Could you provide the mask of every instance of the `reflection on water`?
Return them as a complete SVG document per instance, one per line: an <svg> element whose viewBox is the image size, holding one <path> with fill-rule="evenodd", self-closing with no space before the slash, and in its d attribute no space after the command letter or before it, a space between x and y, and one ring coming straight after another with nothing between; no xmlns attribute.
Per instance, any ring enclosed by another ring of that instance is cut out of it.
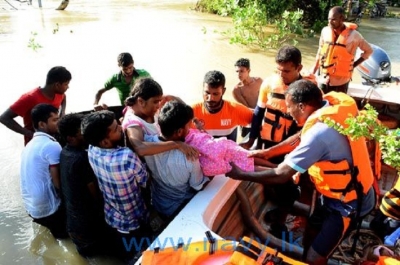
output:
<svg viewBox="0 0 400 265"><path fill-rule="evenodd" d="M253 51L229 44L227 38L218 33L230 26L230 19L207 14L199 14L189 9L196 2L187 0L138 1L106 0L89 1L75 0L71 2L66 11L54 11L60 0L43 0L43 9L39 10L35 0L33 7L17 4L18 11L12 11L0 0L0 73L1 79L0 100L0 112L4 110L24 92L37 86L44 84L46 72L54 65L65 65L71 72L73 77L68 93L67 112L84 110L91 108L95 93L112 73L118 71L116 57L121 52L130 52L134 56L136 68L145 68L163 87L165 93L178 95L190 104L201 99L202 78L205 72L214 69L221 70L227 77L227 99L232 99L230 93L237 80L233 65L236 60L241 57L250 58L253 76L265 77L275 70L274 60L275 50L265 52ZM51 237L49 232L44 228L32 223L23 208L19 188L19 168L20 156L23 145L22 137L0 125L0 264L87 264L86 260L80 257L70 240L58 241ZM374 20L364 19L359 30L367 40L382 47L387 51L393 62L392 72L400 76L400 55L395 43L399 38L399 19L382 19ZM303 54L304 67L308 69L312 68L317 47L317 39L301 40L299 47ZM102 100L109 105L119 104L116 91L104 93ZM44 47L35 52L26 47L32 32L38 33L34 41ZM116 261L102 257L90 260L89 264L115 264ZM356 73L354 79L360 79Z"/></svg>

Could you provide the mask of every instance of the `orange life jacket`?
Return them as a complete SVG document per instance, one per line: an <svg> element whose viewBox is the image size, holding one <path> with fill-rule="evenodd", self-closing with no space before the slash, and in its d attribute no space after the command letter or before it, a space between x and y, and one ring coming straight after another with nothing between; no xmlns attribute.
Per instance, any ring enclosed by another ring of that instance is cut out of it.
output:
<svg viewBox="0 0 400 265"><path fill-rule="evenodd" d="M353 167L345 160L337 162L323 161L318 162L311 166L308 171L311 179L314 183L318 191L324 196L340 200L346 203L358 198L357 192L366 194L371 187L373 182L373 173L369 162L369 157L365 138L361 136L358 140L354 140L348 137L353 160ZM324 95L324 99L328 101L330 105L329 107L324 107L314 112L307 120L302 129L302 136L318 121L323 121L329 118L345 128L349 126L344 122L350 115L355 117L358 113L357 106L353 98L343 93L333 92Z"/></svg>
<svg viewBox="0 0 400 265"><path fill-rule="evenodd" d="M288 89L288 85L284 84L281 77L278 75L274 75L276 76L271 77L269 86L270 90L266 104L266 109L264 118L262 123L262 127L260 133L262 139L278 143L285 139L289 136L288 134L291 127L295 122L291 116L287 112L285 101L285 97L284 92ZM302 76L302 78L311 81L316 84L317 84L315 76L311 74L312 75Z"/></svg>
<svg viewBox="0 0 400 265"><path fill-rule="evenodd" d="M400 179L399 177L396 183L392 189L385 193L383 197L381 202L380 209L381 210L383 214L396 220L400 220Z"/></svg>
<svg viewBox="0 0 400 265"><path fill-rule="evenodd" d="M324 75L328 75L340 77L346 77L351 78L354 66L354 54L349 53L346 48L347 40L350 35L357 27L357 25L353 23L344 23L346 27L335 40L333 29L327 30L322 31L322 37L324 41L323 45L320 50L320 65L321 71Z"/></svg>
<svg viewBox="0 0 400 265"><path fill-rule="evenodd" d="M142 256L142 265L189 265L223 265L266 265L283 264L304 265L306 264L290 258L280 253L276 255L277 251L249 238L245 237L238 242L227 240L220 240L193 242L186 246L180 245L163 249L146 250ZM273 263L279 260L287 263Z"/></svg>
<svg viewBox="0 0 400 265"><path fill-rule="evenodd" d="M274 249L268 247L258 242L247 237L244 237L235 249L235 251L226 265L274 265L280 264L303 265L307 264L288 257L278 252Z"/></svg>
<svg viewBox="0 0 400 265"><path fill-rule="evenodd" d="M226 264L229 260L233 253L236 242L227 240L216 240L212 243L206 241L192 242L186 246L182 244L175 247L170 247L163 249L145 250L142 255L142 265L181 265L192 264L196 265L209 264L216 264L214 265Z"/></svg>
<svg viewBox="0 0 400 265"><path fill-rule="evenodd" d="M379 259L377 263L375 264L378 265L396 265L400 264L400 260L392 257L380 256L379 255Z"/></svg>

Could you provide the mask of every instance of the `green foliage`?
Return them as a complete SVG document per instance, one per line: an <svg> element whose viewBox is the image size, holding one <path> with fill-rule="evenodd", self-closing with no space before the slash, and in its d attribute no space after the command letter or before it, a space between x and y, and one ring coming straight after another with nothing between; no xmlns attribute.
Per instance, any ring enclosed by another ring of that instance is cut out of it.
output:
<svg viewBox="0 0 400 265"><path fill-rule="evenodd" d="M304 11L304 15L302 19L302 22L305 28L309 28L316 32L321 32L322 27L326 26L327 22L328 13L331 7L338 6L342 5L343 0L293 0L292 10L296 9L300 9Z"/></svg>
<svg viewBox="0 0 400 265"><path fill-rule="evenodd" d="M280 19L283 13L288 10L291 11L296 11L294 10L290 10L293 5L294 0L260 0L254 2L258 2L259 5L263 7L266 16L267 22L271 24Z"/></svg>
<svg viewBox="0 0 400 265"><path fill-rule="evenodd" d="M400 14L397 14L393 12L388 12L386 15L386 17L391 18L400 18Z"/></svg>
<svg viewBox="0 0 400 265"><path fill-rule="evenodd" d="M302 9L293 12L285 11L277 18L268 17L267 12L267 4L255 1L241 7L237 4L232 10L232 14L233 28L224 32L224 34L230 37L230 42L233 43L257 47L262 49L275 48L290 41L294 45L298 44L296 38L304 35L304 31L301 23L300 23L303 13Z"/></svg>
<svg viewBox="0 0 400 265"><path fill-rule="evenodd" d="M198 0L195 10L208 12L225 16L232 16L233 27L223 33L230 38L230 42L240 44L262 48L262 49L275 48L285 43L296 44L299 37L312 37L317 33L321 32L322 28L327 25L327 19L329 11L333 6L342 6L343 0ZM370 7L377 0L368 0Z"/></svg>
<svg viewBox="0 0 400 265"><path fill-rule="evenodd" d="M223 16L230 16L232 13L232 8L236 6L236 1L234 0L200 0L196 3L195 10L202 12L204 12L216 14Z"/></svg>
<svg viewBox="0 0 400 265"><path fill-rule="evenodd" d="M329 119L324 120L325 123L339 132L344 135L349 136L353 139L357 139L360 137L364 137L368 139L373 139L379 142L382 153L383 161L388 165L400 170L400 128L394 130L390 130L383 125L377 122L378 114L376 110L371 106L368 103L365 108L366 110L360 113L358 116L354 117L349 116L344 122L349 126L345 128L342 126Z"/></svg>
<svg viewBox="0 0 400 265"><path fill-rule="evenodd" d="M36 38L38 34L36 33L38 32L31 32L31 38L30 38L27 46L33 50L33 51L37 52L38 50L39 49L43 47L37 42Z"/></svg>
<svg viewBox="0 0 400 265"><path fill-rule="evenodd" d="M335 5L341 5L342 0L199 0L196 5L195 9L199 11L208 12L224 16L232 16L233 27L222 33L230 38L230 42L263 49L274 48L278 47L285 43L290 43L296 45L300 37L312 37L322 29L327 23L328 10ZM207 31L203 30L204 34Z"/></svg>

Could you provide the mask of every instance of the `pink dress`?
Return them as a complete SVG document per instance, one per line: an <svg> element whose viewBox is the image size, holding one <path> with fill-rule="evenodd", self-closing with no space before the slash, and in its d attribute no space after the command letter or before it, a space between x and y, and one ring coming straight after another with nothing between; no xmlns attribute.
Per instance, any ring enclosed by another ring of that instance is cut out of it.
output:
<svg viewBox="0 0 400 265"><path fill-rule="evenodd" d="M198 149L201 154L199 158L200 164L205 176L213 176L228 173L231 169L229 162L233 162L244 171L254 171L254 159L246 156L250 153L235 142L224 137L218 138L214 138L209 134L195 129L191 129L185 139L186 143Z"/></svg>

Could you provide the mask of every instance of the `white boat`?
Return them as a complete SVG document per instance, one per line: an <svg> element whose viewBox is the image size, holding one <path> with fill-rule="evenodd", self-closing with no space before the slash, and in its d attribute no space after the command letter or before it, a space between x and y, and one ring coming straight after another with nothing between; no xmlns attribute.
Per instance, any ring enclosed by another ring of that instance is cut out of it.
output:
<svg viewBox="0 0 400 265"><path fill-rule="evenodd" d="M229 240L241 238L247 229L243 221L242 214L240 207L240 202L235 192L240 185L245 190L254 213L261 223L263 214L268 210L264 200L262 189L262 185L254 183L242 182L228 178L223 175L219 175L214 177L210 183L201 191L197 193L194 197L162 232L149 248L151 250L158 248L176 247L178 243L188 244L199 241L207 241L205 234L206 231L211 231L212 235L217 239L227 239ZM395 83L385 83L381 82L377 84L362 84L350 83L348 94L355 98L359 103L369 103L375 107L381 113L395 118L400 120L400 86ZM140 264L141 260L140 258L136 264ZM394 182L396 179L391 179L390 181ZM394 173L394 178L398 175Z"/></svg>

